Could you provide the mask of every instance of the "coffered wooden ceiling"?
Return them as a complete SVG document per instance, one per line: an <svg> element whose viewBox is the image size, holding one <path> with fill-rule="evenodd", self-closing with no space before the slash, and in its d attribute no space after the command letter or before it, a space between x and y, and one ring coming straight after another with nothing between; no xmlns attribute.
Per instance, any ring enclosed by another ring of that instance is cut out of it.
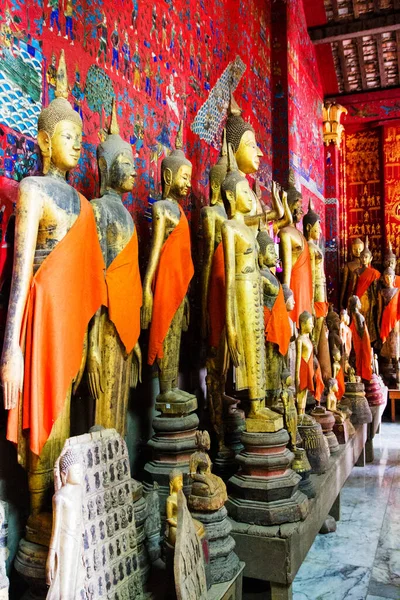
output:
<svg viewBox="0 0 400 600"><path fill-rule="evenodd" d="M345 94L350 93L383 89L400 85L400 0L324 0L327 23L323 25L309 28L310 37L315 45L330 44L338 83L339 93Z"/></svg>

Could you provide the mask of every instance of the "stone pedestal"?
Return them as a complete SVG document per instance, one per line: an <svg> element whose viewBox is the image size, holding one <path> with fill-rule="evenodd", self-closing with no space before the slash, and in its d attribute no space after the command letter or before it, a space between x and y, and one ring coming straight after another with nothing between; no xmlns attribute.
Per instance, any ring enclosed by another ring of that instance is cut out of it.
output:
<svg viewBox="0 0 400 600"><path fill-rule="evenodd" d="M29 589L23 597L23 600L46 600L48 588L46 584L46 576L45 569L48 551L48 547L43 546L28 541L23 538L20 542L18 551L14 563L15 569L28 585Z"/></svg>
<svg viewBox="0 0 400 600"><path fill-rule="evenodd" d="M241 469L228 481L228 490L229 496L226 506L230 516L237 521L262 525L270 525L301 520L306 517L308 509L308 501L306 497L298 488L301 478L290 467L294 455L285 447L289 440L289 435L286 430L282 429L276 432L261 433L243 432L242 439L245 448L236 458Z"/></svg>
<svg viewBox="0 0 400 600"><path fill-rule="evenodd" d="M199 422L198 417L194 412L197 408L197 397L187 394L188 398L186 401L178 402L172 404L156 402L156 409L162 412L153 419L153 428L155 432L148 444L153 449L153 459L144 466L145 475L144 488L148 493L152 488L154 482L159 485L160 506L161 515L165 515L165 508L166 500L169 494L169 475L172 469L179 469L183 474L185 495L190 493L190 482L188 477L190 456L196 450L196 432Z"/></svg>
<svg viewBox="0 0 400 600"><path fill-rule="evenodd" d="M209 547L209 551L211 575L211 581L212 585L232 580L239 570L240 566L239 558L234 551L236 545L234 540L230 534L232 527L227 515L227 511L224 506L218 510L211 512L191 512L192 516L203 524L206 530Z"/></svg>
<svg viewBox="0 0 400 600"><path fill-rule="evenodd" d="M303 447L306 451L313 473L322 474L328 469L330 453L328 443L322 431L321 425L308 415L299 416L298 430L302 438L302 443Z"/></svg>
<svg viewBox="0 0 400 600"><path fill-rule="evenodd" d="M386 395L386 389L382 380L381 377L373 373L371 381L365 384L365 393L369 406L378 406L386 404L387 400Z"/></svg>
<svg viewBox="0 0 400 600"><path fill-rule="evenodd" d="M332 412L327 410L325 407L319 406L312 411L311 416L321 425L322 431L325 436L327 440L330 452L332 454L336 452L340 449L338 441L334 432L333 433L333 428L335 424L335 418Z"/></svg>
<svg viewBox="0 0 400 600"><path fill-rule="evenodd" d="M351 422L350 419L346 419L343 423L335 423L333 430L340 445L341 444L345 444L354 433L355 432L354 427Z"/></svg>
<svg viewBox="0 0 400 600"><path fill-rule="evenodd" d="M214 472L226 481L237 471L238 467L235 457L244 447L241 440L241 435L245 428L245 415L244 411L238 408L239 399L224 395L224 432L225 444L231 454L223 457L219 453L214 461Z"/></svg>
<svg viewBox="0 0 400 600"><path fill-rule="evenodd" d="M340 402L340 405L348 406L352 413L351 416L351 421L353 425L363 424L372 422L372 414L365 396L364 384L361 382L346 382L345 393Z"/></svg>

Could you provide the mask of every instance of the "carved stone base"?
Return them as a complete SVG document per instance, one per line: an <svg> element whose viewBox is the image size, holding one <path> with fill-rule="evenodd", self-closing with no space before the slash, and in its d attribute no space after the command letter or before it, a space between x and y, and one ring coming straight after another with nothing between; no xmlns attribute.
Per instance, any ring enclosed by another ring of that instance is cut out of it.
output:
<svg viewBox="0 0 400 600"><path fill-rule="evenodd" d="M234 551L236 544L234 540L230 534L232 527L227 515L227 511L224 506L218 510L210 513L191 512L192 516L203 524L206 530L209 547L210 564L212 585L219 583L226 582L234 578L240 568L239 558Z"/></svg>
<svg viewBox="0 0 400 600"><path fill-rule="evenodd" d="M337 438L339 444L343 444L347 443L348 439L353 435L355 431L353 426L349 419L347 419L342 423L335 423L333 430Z"/></svg>
<svg viewBox="0 0 400 600"><path fill-rule="evenodd" d="M147 516L147 504L145 498L143 498L143 487L141 483L132 479L133 501L134 517L136 528L138 555L139 564L143 586L147 582L150 572L150 563L148 554L145 543L146 539L145 527L145 523Z"/></svg>
<svg viewBox="0 0 400 600"><path fill-rule="evenodd" d="M295 521L304 519L308 509L308 500L298 489L301 477L290 468L294 455L285 447L289 440L289 436L286 430L282 429L275 433L261 433L243 432L242 439L245 449L236 457L241 469L228 482L229 497L226 506L230 515L236 520L263 525L269 525Z"/></svg>
<svg viewBox="0 0 400 600"><path fill-rule="evenodd" d="M341 398L340 405L348 406L352 412L351 421L353 425L363 424L372 422L372 414L365 395L364 385L361 383L346 382L345 395Z"/></svg>
<svg viewBox="0 0 400 600"><path fill-rule="evenodd" d="M371 381L365 384L365 393L369 406L375 406L385 404L386 400L386 396L384 384L380 376L373 373Z"/></svg>
<svg viewBox="0 0 400 600"><path fill-rule="evenodd" d="M188 475L190 455L196 450L196 432L199 422L197 415L194 413L178 416L171 414L156 416L153 420L153 428L155 433L148 443L153 451L153 459L144 466L145 475L144 488L146 493L151 491L154 482L159 485L160 506L160 514L165 515L165 501L169 494L169 475L171 470L176 468L182 471L183 475L185 494L189 494L191 483ZM193 411L198 407L191 402L186 405Z"/></svg>
<svg viewBox="0 0 400 600"><path fill-rule="evenodd" d="M14 563L14 567L21 577L27 582L29 589L24 596L22 600L45 600L47 595L48 588L46 584L46 579L45 568L48 551L48 547L42 546L28 541L22 538L20 542L18 551Z"/></svg>
<svg viewBox="0 0 400 600"><path fill-rule="evenodd" d="M330 431L325 434L326 439L327 439L330 452L332 454L333 454L341 449L340 448L338 440L334 432Z"/></svg>
<svg viewBox="0 0 400 600"><path fill-rule="evenodd" d="M313 473L322 474L328 469L330 453L329 450L328 443L324 435L323 436L321 425L308 415L304 415L299 418L298 429L303 441L303 447L306 451Z"/></svg>

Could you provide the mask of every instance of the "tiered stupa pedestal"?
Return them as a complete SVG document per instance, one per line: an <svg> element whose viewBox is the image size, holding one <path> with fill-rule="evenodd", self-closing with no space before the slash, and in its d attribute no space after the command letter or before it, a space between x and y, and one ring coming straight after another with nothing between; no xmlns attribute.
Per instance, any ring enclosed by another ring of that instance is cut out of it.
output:
<svg viewBox="0 0 400 600"><path fill-rule="evenodd" d="M228 490L229 496L226 505L230 516L237 521L261 525L271 525L302 520L306 517L308 510L308 499L298 488L301 477L290 468L293 459L293 455L286 446L289 440L289 435L285 429L281 428L282 420L280 416L280 423L274 423L277 431L267 432L256 432L246 431L242 433L242 442L245 448L236 457L240 467L239 471L228 481ZM253 419L247 419L246 426L251 423Z"/></svg>
<svg viewBox="0 0 400 600"><path fill-rule="evenodd" d="M180 394L184 394L187 399L183 401L171 403L156 401L156 409L162 413L153 419L153 428L155 432L148 444L153 449L153 458L144 467L145 474L144 489L149 493L155 483L159 484L159 500L161 515L165 514L166 500L169 494L169 475L172 469L179 469L183 474L184 492L187 496L190 492L190 481L188 477L190 456L196 449L196 432L199 422L198 415L194 412L197 408L197 401L196 397L180 390Z"/></svg>
<svg viewBox="0 0 400 600"><path fill-rule="evenodd" d="M351 411L351 423L355 425L371 423L372 419L372 414L367 400L365 394L364 384L361 382L346 382L345 389L345 393L340 402L339 410L341 406L347 406Z"/></svg>
<svg viewBox="0 0 400 600"><path fill-rule="evenodd" d="M328 443L330 454L337 452L340 448L337 438L333 430L335 423L335 418L332 412L321 406L318 406L312 411L311 416L321 425L322 431Z"/></svg>
<svg viewBox="0 0 400 600"><path fill-rule="evenodd" d="M330 453L328 443L322 431L321 425L317 423L315 419L309 415L300 415L298 422L298 430L302 439L302 445L305 450L312 469L312 472L318 474L324 474L329 465L329 461Z"/></svg>

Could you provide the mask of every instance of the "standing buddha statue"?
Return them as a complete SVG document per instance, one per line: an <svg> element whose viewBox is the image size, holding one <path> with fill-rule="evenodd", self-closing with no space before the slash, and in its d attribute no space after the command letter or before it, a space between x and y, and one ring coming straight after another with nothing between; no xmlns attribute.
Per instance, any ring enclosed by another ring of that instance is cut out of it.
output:
<svg viewBox="0 0 400 600"><path fill-rule="evenodd" d="M394 284L395 287L400 287L400 276L396 275L397 259L396 255L393 251L391 242L389 240L388 247L386 251L384 256L383 267L384 270L390 267L394 271L395 275Z"/></svg>
<svg viewBox="0 0 400 600"><path fill-rule="evenodd" d="M369 333L371 345L378 339L378 335L376 325L376 306L377 282L381 276L380 272L371 266L373 256L369 248L367 236L364 250L360 253L361 266L354 271L353 276L353 294L359 297L361 304L360 312L365 318Z"/></svg>
<svg viewBox="0 0 400 600"><path fill-rule="evenodd" d="M131 146L120 138L114 100L109 134L105 141L98 146L97 153L101 184L100 192L101 197L92 201L98 235L106 267L107 305L100 308L90 323L87 368L90 393L96 402L95 424L108 428L115 428L121 436L125 436L129 395L131 384L135 386L140 375L141 355L138 340L140 332L140 309L142 301L142 290L138 260L138 236L132 217L122 202L122 196L133 189L135 177L134 160Z"/></svg>
<svg viewBox="0 0 400 600"><path fill-rule="evenodd" d="M364 242L359 238L357 238L352 241L351 250L352 256L352 260L346 263L344 267L341 287L340 300L340 306L347 309L348 300L351 293L351 289L353 278L354 271L361 266L361 262L360 257L361 253L364 249Z"/></svg>
<svg viewBox="0 0 400 600"><path fill-rule="evenodd" d="M396 379L398 379L397 371L400 354L400 338L399 315L399 288L395 287L395 273L393 269L389 267L385 269L382 278L382 284L378 293L378 316L379 332L382 345L380 352L380 357L394 363L394 370L396 374Z"/></svg>
<svg viewBox="0 0 400 600"><path fill-rule="evenodd" d="M259 248L259 263L262 281L264 314L264 323L266 358L266 401L269 408L273 408L279 399L282 386L282 372L284 364L284 358L288 352L291 335L291 329L282 286L272 271L278 260L273 239L269 236L265 230L261 230L257 237Z"/></svg>
<svg viewBox="0 0 400 600"><path fill-rule="evenodd" d="M82 374L84 342L88 323L105 299L104 262L97 236L95 219L89 202L66 182L67 173L77 165L81 150L82 120L67 100L68 86L64 56L62 51L58 68L56 98L40 114L38 124L38 142L42 155L44 177L27 177L20 183L16 211L15 234L15 250L12 282L0 373L4 392L4 406L9 411L7 438L18 445L18 460L28 470L32 515L36 516L50 507L54 464L70 431L70 399L73 380L77 386Z"/></svg>
<svg viewBox="0 0 400 600"><path fill-rule="evenodd" d="M303 214L302 205L302 195L296 190L294 182L294 174L292 169L289 174L289 185L287 195L288 203L293 219L293 224L288 225L281 228L279 233L280 237L280 249L283 271L283 283L289 286L294 295L295 305L289 316L299 328L299 316L305 311L312 313L313 285L309 245L306 239L296 226L301 220Z"/></svg>
<svg viewBox="0 0 400 600"><path fill-rule="evenodd" d="M211 419L218 441L219 452L223 454L226 450L225 444L222 412L228 362L226 342L224 331L225 325L225 273L221 229L227 217L221 194L221 185L226 175L228 161L226 139L226 131L224 130L220 157L217 163L210 169L210 206L202 207L201 214L203 228L204 246L202 280L202 336L207 342L207 396Z"/></svg>
<svg viewBox="0 0 400 600"><path fill-rule="evenodd" d="M372 356L370 338L368 329L365 318L360 311L361 307L361 302L358 296L352 296L349 300L349 308L351 319L350 327L352 334L352 340L356 361L356 372L363 380L370 381L372 377Z"/></svg>
<svg viewBox="0 0 400 600"><path fill-rule="evenodd" d="M303 311L299 318L299 334L296 341L296 373L295 384L297 395L297 409L299 416L305 414L308 391L314 393L315 389L314 380L314 350L311 337L313 329L313 318L310 312Z"/></svg>
<svg viewBox="0 0 400 600"><path fill-rule="evenodd" d="M189 303L186 296L190 282L194 273L194 268L191 255L191 242L188 221L180 204L187 196L191 187L192 165L183 153L182 126L181 122L174 150L161 163L162 189L162 200L155 202L152 207L153 230L151 252L143 286L142 327L146 329L150 326L148 362L151 366L156 360L160 373L160 389L159 402L174 403L187 400L187 396L178 389L178 376L181 333L187 330L189 317Z"/></svg>
<svg viewBox="0 0 400 600"><path fill-rule="evenodd" d="M283 427L282 416L264 407L265 397L265 356L261 275L258 266L257 242L251 228L246 225L244 217L252 210L253 198L247 179L238 171L232 147L229 147L229 171L222 185L222 194L229 219L222 225L222 237L224 252L226 283L226 334L229 351L235 370L235 378L236 390L248 389L250 408L246 421L246 427L249 431L253 426L260 427L257 431L276 431Z"/></svg>

